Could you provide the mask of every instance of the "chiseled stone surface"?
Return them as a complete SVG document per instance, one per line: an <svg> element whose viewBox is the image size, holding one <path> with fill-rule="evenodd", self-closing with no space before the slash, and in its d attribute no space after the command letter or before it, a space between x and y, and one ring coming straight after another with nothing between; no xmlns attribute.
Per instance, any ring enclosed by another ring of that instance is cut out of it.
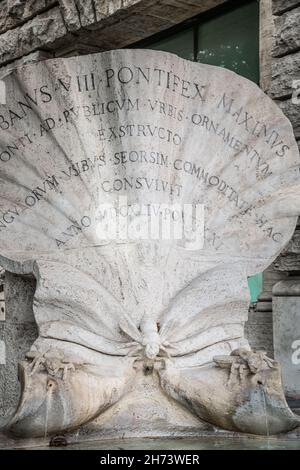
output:
<svg viewBox="0 0 300 470"><path fill-rule="evenodd" d="M274 0L272 1L273 5L273 14L276 15L282 14L284 12L288 10L290 10L300 5L300 1L298 0Z"/></svg>
<svg viewBox="0 0 300 470"><path fill-rule="evenodd" d="M83 1L77 2L77 9L79 14L80 22L83 28L84 27L89 26L97 21L96 14L96 6L93 0L88 0L84 2L81 2ZM107 2L102 2L102 6L103 4L107 4Z"/></svg>
<svg viewBox="0 0 300 470"><path fill-rule="evenodd" d="M272 47L272 43L274 28L274 17L272 14L272 0L264 0L260 2L259 11L259 62L260 76L259 85L262 90L263 91L268 94L268 92L271 82L271 66L272 58L271 53Z"/></svg>
<svg viewBox="0 0 300 470"><path fill-rule="evenodd" d="M14 413L17 407L20 397L20 384L18 378L18 362L22 360L26 351L37 337L37 329L35 323L23 322L19 320L17 323L12 323L8 320L6 320L1 331L1 339L5 345L5 365L0 365L0 413L1 417L5 417Z"/></svg>
<svg viewBox="0 0 300 470"><path fill-rule="evenodd" d="M271 97L280 99L277 102L280 107L287 117L291 120L296 138L299 139L300 105L296 103L298 98L295 92L297 85L295 81L299 79L300 75L299 34L299 14L300 0L272 0L273 10L276 27L273 36L273 55L280 55L283 57L272 58L272 83L270 89L270 93ZM282 275L282 279L291 273L292 275L299 270L300 262L300 258L299 253L295 252L293 247L290 252L291 243L281 256L279 256L274 264L274 268L278 274ZM293 238L297 239L297 231ZM276 285L275 279L271 287ZM266 277L266 273L264 273L264 278ZM260 308L260 302L257 308Z"/></svg>
<svg viewBox="0 0 300 470"><path fill-rule="evenodd" d="M272 81L270 89L270 97L280 99L292 96L293 91L293 81L298 79L300 72L300 51L289 55L278 58L274 58L272 64Z"/></svg>
<svg viewBox="0 0 300 470"><path fill-rule="evenodd" d="M103 50L124 47L183 21L195 15L208 10L225 2L227 0L207 0L203 2L176 0L170 0L166 3L155 0L62 0L55 2L48 0L23 2L8 0L0 3L0 17L2 8L2 31L0 21L0 64L11 62L38 49L55 50L60 57L62 50L74 49L73 55L78 50L77 44L81 45L78 49L93 52L97 48Z"/></svg>
<svg viewBox="0 0 300 470"><path fill-rule="evenodd" d="M273 56L282 56L291 53L300 49L300 33L299 29L300 19L300 5L299 7L289 11L278 17L275 17L275 28L273 48L272 52Z"/></svg>
<svg viewBox="0 0 300 470"><path fill-rule="evenodd" d="M50 48L53 43L59 44L59 40L65 37L67 33L60 9L57 7L37 16L18 28L10 30L0 36L0 63L4 64L21 57L39 48L48 47Z"/></svg>
<svg viewBox="0 0 300 470"><path fill-rule="evenodd" d="M6 365L0 365L0 417L9 415L16 409L20 394L20 387L18 379L18 362L23 359L24 355L34 341L37 337L37 329L33 314L33 297L36 285L35 279L20 276L7 272L5 286L6 320L3 324L0 338L5 344Z"/></svg>
<svg viewBox="0 0 300 470"><path fill-rule="evenodd" d="M298 421L284 401L278 364L261 352L253 353L244 335L249 299L247 277L263 270L275 259L293 234L300 208L299 153L290 124L275 104L253 83L225 69L186 61L172 54L135 50L122 50L75 58L50 60L18 69L2 79L6 104L0 107L0 125L3 144L0 155L3 192L0 223L1 264L12 273L34 276L38 280L32 307L39 334L20 366L23 402L11 422L11 431L18 435L40 436L84 427L90 434L106 429L108 435L139 435L141 428L149 435L175 434L186 430L201 432L207 421L213 427L256 434L279 433L297 427ZM184 237L162 239L139 232L158 212L163 219L191 220L185 212L187 205L193 208L197 231L185 226ZM120 226L121 238L107 238L107 227L112 228L115 221L107 218L116 212L120 221L129 224L131 236Z"/></svg>
<svg viewBox="0 0 300 470"><path fill-rule="evenodd" d="M12 29L27 21L33 17L40 13L44 10L56 4L58 2L55 0L2 0L0 3L0 34L8 30L8 29Z"/></svg>
<svg viewBox="0 0 300 470"><path fill-rule="evenodd" d="M4 340L0 340L0 365L5 365L6 363L6 353L5 342Z"/></svg>
<svg viewBox="0 0 300 470"><path fill-rule="evenodd" d="M78 8L76 6L75 0L60 0L60 6L61 10L67 30L71 32L74 31L79 30L81 26L81 22L80 20Z"/></svg>
<svg viewBox="0 0 300 470"><path fill-rule="evenodd" d="M250 309L248 319L245 325L245 335L251 346L252 350L265 350L270 358L274 356L273 345L273 335L272 314L272 310L263 312Z"/></svg>
<svg viewBox="0 0 300 470"><path fill-rule="evenodd" d="M52 58L53 56L54 55L49 52L43 51L38 51L34 52L24 56L20 59L16 60L13 62L1 67L0 72L0 78L1 80L4 76L8 74L13 70L23 66L26 65L32 64L46 59Z"/></svg>
<svg viewBox="0 0 300 470"><path fill-rule="evenodd" d="M275 263L276 269L280 271L291 272L291 274L296 271L300 271L300 231L298 227L294 234L292 239L284 250L281 255Z"/></svg>

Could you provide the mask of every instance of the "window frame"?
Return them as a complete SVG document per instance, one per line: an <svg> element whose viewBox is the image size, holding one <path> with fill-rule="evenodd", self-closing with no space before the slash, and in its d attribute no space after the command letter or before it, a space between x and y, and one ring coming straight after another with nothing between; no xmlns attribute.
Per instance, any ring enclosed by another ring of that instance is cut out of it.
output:
<svg viewBox="0 0 300 470"><path fill-rule="evenodd" d="M173 26L148 37L125 47L128 48L147 48L155 43L168 38L171 36L189 29L193 29L193 60L197 62L197 58L199 46L199 35L198 33L200 24L206 22L223 14L234 10L248 4L253 3L253 0L240 0L238 2L235 0L228 0L228 1L203 13L201 13ZM254 0L259 4L259 0Z"/></svg>

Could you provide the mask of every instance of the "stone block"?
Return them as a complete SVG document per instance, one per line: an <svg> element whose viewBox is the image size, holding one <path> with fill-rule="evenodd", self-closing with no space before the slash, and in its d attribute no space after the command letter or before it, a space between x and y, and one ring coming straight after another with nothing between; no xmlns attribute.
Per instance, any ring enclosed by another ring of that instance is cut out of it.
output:
<svg viewBox="0 0 300 470"><path fill-rule="evenodd" d="M273 291L273 317L274 339L274 354L276 359L281 363L282 369L282 374L283 382L286 394L289 399L300 400L300 278L295 278L286 281L282 281L275 285Z"/></svg>
<svg viewBox="0 0 300 470"><path fill-rule="evenodd" d="M275 18L275 29L273 38L273 42L272 55L275 57L286 55L300 49L300 7L298 7L285 13L281 16Z"/></svg>
<svg viewBox="0 0 300 470"><path fill-rule="evenodd" d="M270 90L270 96L275 99L282 99L287 98L292 96L293 90L293 82L300 79L300 51L280 58L275 58L272 62L272 80Z"/></svg>
<svg viewBox="0 0 300 470"><path fill-rule="evenodd" d="M262 350L266 351L269 357L274 357L273 342L272 314L272 311L257 311L254 309L250 309L249 314L248 320L245 324L245 335L249 342L253 350Z"/></svg>
<svg viewBox="0 0 300 470"><path fill-rule="evenodd" d="M276 270L284 272L300 271L300 231L297 227L292 238L281 254L278 258L274 263L274 266Z"/></svg>
<svg viewBox="0 0 300 470"><path fill-rule="evenodd" d="M5 364L0 365L0 416L6 416L16 410L19 398L20 390L20 386L18 378L18 365L19 361L24 360L24 355L30 348L37 336L37 331L36 324L27 322L25 323L12 323L6 320L1 334L0 335L0 342L5 343L6 360ZM23 310L21 305L19 310L19 311Z"/></svg>
<svg viewBox="0 0 300 470"><path fill-rule="evenodd" d="M278 100L277 103L278 105L291 122L292 123L294 132L296 139L300 139L300 101L299 104L295 104L292 99L282 101Z"/></svg>
<svg viewBox="0 0 300 470"><path fill-rule="evenodd" d="M273 0L273 14L276 15L282 14L284 12L292 9L300 5L300 1L298 0Z"/></svg>
<svg viewBox="0 0 300 470"><path fill-rule="evenodd" d="M5 321L5 303L4 292L3 290L1 291L0 289L0 321ZM0 286L0 288L3 288L3 286Z"/></svg>
<svg viewBox="0 0 300 470"><path fill-rule="evenodd" d="M10 29L16 28L18 26L29 20L49 7L54 6L57 2L54 0L2 0L0 3L0 34Z"/></svg>
<svg viewBox="0 0 300 470"><path fill-rule="evenodd" d="M292 99L282 101L278 100L277 103L280 108L289 120L291 121L296 139L300 139L300 101L299 104L293 103Z"/></svg>
<svg viewBox="0 0 300 470"><path fill-rule="evenodd" d="M67 32L61 13L58 7L37 16L20 27L12 30L10 30L0 36L0 64L5 64L6 62L10 62L27 54L36 49L43 48L51 48L53 43L57 43L66 36Z"/></svg>
<svg viewBox="0 0 300 470"><path fill-rule="evenodd" d="M33 297L35 289L35 280L32 278L21 276L6 272L5 280L6 316L6 320L2 325L0 333L0 339L5 346L5 355L6 363L0 366L0 416L4 416L15 410L18 402L20 385L18 379L18 362L24 359L24 355L30 348L37 336L37 329L33 314Z"/></svg>
<svg viewBox="0 0 300 470"><path fill-rule="evenodd" d="M29 65L42 60L48 59L53 57L53 54L49 52L43 51L36 51L24 56L21 58L1 67L0 70L0 79L4 77L12 71L25 65Z"/></svg>
<svg viewBox="0 0 300 470"><path fill-rule="evenodd" d="M64 19L65 24L68 31L72 32L77 30L80 29L81 25L78 8L77 8L75 0L59 0L62 15Z"/></svg>

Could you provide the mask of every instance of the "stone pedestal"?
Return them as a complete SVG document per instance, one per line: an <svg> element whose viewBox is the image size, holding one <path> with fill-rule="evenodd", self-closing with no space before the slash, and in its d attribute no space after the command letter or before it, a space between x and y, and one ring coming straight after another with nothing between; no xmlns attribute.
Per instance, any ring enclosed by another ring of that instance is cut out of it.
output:
<svg viewBox="0 0 300 470"><path fill-rule="evenodd" d="M295 277L289 280L282 281L276 284L273 289L273 317L274 339L274 347L275 359L281 362L284 388L288 399L296 400L300 400L300 277Z"/></svg>

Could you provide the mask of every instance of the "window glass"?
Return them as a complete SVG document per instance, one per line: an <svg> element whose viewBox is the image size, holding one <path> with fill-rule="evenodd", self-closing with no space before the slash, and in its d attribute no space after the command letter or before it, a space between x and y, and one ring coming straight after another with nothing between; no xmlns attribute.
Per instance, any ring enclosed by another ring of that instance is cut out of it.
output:
<svg viewBox="0 0 300 470"><path fill-rule="evenodd" d="M248 285L250 290L251 302L256 302L258 297L262 291L263 281L263 275L264 274L260 273L255 275L248 278Z"/></svg>
<svg viewBox="0 0 300 470"><path fill-rule="evenodd" d="M259 27L259 7L258 2L252 2L249 4L243 5L237 8L207 20L198 24L198 44L197 61L227 68L248 78L257 83L259 82L259 39L258 35Z"/></svg>
<svg viewBox="0 0 300 470"><path fill-rule="evenodd" d="M185 59L194 61L194 32L192 27L190 29L179 32L161 40L156 42L151 43L148 48L156 50L161 50L167 52L174 53Z"/></svg>

